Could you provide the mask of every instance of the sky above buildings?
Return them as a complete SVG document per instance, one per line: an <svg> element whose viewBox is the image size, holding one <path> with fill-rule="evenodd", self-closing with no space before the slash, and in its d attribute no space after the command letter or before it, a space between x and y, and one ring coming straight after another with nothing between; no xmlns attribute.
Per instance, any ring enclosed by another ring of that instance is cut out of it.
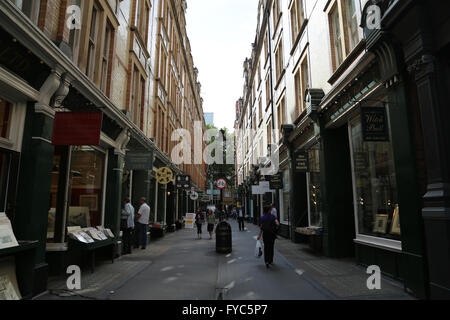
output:
<svg viewBox="0 0 450 320"><path fill-rule="evenodd" d="M251 55L251 44L254 40L256 33L257 11L258 0L188 0L186 17L188 34L190 41L194 63L199 71L199 80L202 86L201 93L204 100L204 112L213 112L216 127L233 129L235 118L235 103L243 94L243 61Z"/></svg>

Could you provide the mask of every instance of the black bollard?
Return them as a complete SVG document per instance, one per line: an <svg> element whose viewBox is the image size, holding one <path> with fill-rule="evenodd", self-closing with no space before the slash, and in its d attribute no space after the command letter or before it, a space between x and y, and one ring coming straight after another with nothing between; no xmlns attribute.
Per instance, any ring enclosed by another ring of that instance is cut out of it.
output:
<svg viewBox="0 0 450 320"><path fill-rule="evenodd" d="M216 230L216 251L219 253L223 253L227 254L232 252L232 232L230 224L224 221L222 221L217 225Z"/></svg>

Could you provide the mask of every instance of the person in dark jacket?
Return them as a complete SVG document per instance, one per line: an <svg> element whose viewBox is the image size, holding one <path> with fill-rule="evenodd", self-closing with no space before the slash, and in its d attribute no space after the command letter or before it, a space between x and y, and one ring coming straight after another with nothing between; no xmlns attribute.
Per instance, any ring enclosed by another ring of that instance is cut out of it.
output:
<svg viewBox="0 0 450 320"><path fill-rule="evenodd" d="M262 235L264 246L264 255L266 267L269 268L270 265L273 264L274 250L275 239L277 238L276 231L280 224L276 217L272 215L271 211L271 207L265 207L264 210L265 214L261 217L260 222L260 232L258 238L259 241Z"/></svg>
<svg viewBox="0 0 450 320"><path fill-rule="evenodd" d="M197 232L198 238L199 239L203 238L202 237L202 227L204 220L204 216L200 208L197 211L195 219L196 219Z"/></svg>

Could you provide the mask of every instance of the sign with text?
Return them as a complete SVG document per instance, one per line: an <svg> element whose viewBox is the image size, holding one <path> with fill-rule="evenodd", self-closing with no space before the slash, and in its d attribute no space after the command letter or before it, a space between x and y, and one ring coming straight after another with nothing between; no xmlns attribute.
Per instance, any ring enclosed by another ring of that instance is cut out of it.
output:
<svg viewBox="0 0 450 320"><path fill-rule="evenodd" d="M294 171L298 173L305 173L309 171L309 160L308 153L304 151L299 151L294 154Z"/></svg>
<svg viewBox="0 0 450 320"><path fill-rule="evenodd" d="M129 152L126 154L125 161L125 169L128 170L152 170L153 168L153 152Z"/></svg>
<svg viewBox="0 0 450 320"><path fill-rule="evenodd" d="M386 109L383 107L361 107L361 116L363 139L364 142L389 142L390 140L389 135L387 113L386 115Z"/></svg>
<svg viewBox="0 0 450 320"><path fill-rule="evenodd" d="M100 145L100 137L102 125L102 112L57 112L55 115L53 133L52 144L56 146L96 146Z"/></svg>
<svg viewBox="0 0 450 320"><path fill-rule="evenodd" d="M278 190L283 189L283 184L282 175L281 173L277 173L277 174L271 176L267 176L267 178L270 184L270 189L274 190Z"/></svg>
<svg viewBox="0 0 450 320"><path fill-rule="evenodd" d="M185 219L185 228L188 229L194 229L195 218L196 214L194 213L187 213Z"/></svg>

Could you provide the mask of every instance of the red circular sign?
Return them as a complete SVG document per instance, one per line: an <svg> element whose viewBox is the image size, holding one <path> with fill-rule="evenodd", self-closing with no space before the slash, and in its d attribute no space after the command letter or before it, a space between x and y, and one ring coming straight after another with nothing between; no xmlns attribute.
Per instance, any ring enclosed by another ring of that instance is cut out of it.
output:
<svg viewBox="0 0 450 320"><path fill-rule="evenodd" d="M218 179L216 182L216 187L219 189L225 189L227 185L226 180L224 179Z"/></svg>

